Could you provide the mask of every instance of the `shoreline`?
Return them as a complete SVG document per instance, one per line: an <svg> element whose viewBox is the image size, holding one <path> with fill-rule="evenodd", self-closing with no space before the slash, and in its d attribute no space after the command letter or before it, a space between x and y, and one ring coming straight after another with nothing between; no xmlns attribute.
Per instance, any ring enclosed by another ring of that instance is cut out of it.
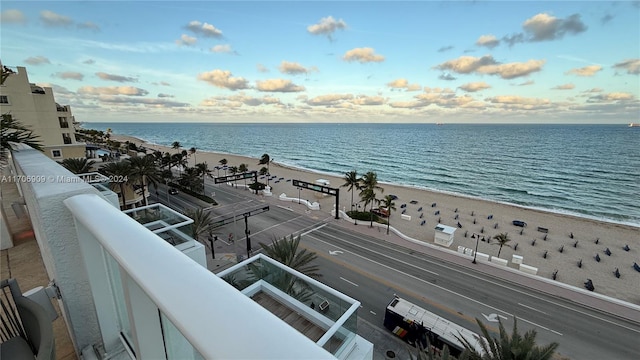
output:
<svg viewBox="0 0 640 360"><path fill-rule="evenodd" d="M640 305L640 295L633 290L640 288L640 273L633 268L634 261L640 264L640 228L633 225L574 215L447 192L380 182L385 191L380 195L393 194L399 197L395 202L396 211L392 211L391 225L406 236L434 245L434 226L438 223L454 227L459 223L463 227L456 229L453 244L447 249L455 251L461 246L474 249L476 241L470 238L472 233L489 238L499 233L507 233L512 241L500 250L500 258L510 261L509 268L518 268L511 263L512 255L524 256L524 264L538 268L538 276L551 279L554 271L558 271L557 281L580 288L587 279L592 279L597 293ZM330 187L340 188L340 210L350 209L351 192L340 186L345 182L341 176L295 167L274 161L271 165L271 173L279 178L269 181L275 201L282 192L297 198L298 192L287 180L295 179L312 182L320 178L330 180ZM202 150L196 152L196 161L218 165L221 158L227 158L229 166L236 166L245 162L251 170L259 170L258 158ZM152 150L174 153L175 149L126 135L112 135L116 139L128 140ZM305 189L301 197L320 203L321 211L330 212L335 202L334 197L324 197ZM478 252L496 256L500 248L484 240L478 243ZM511 225L514 218L528 223L528 227L521 228ZM549 228L548 234L536 231L537 227ZM360 202L357 191L353 197L355 205ZM618 267L622 277L616 278L613 273ZM194 161L190 155L187 166L193 166ZM607 256L604 249L610 249L611 255ZM627 245L631 248L628 252L622 249ZM411 204L410 200L417 200L418 204ZM594 260L597 254L601 261ZM403 209L407 214L400 216Z"/></svg>
<svg viewBox="0 0 640 360"><path fill-rule="evenodd" d="M395 183L380 181L379 184L396 187L407 188L456 197L465 198L473 200L484 201L503 205L516 207L528 210L552 213L561 216L565 216L611 224L626 226L640 230L640 222L637 223L581 213L574 210L566 209L556 209L545 207L519 204L503 200L499 200L450 191L430 188L418 185ZM342 178L345 174L338 174L302 167L292 164L285 163L277 161L272 161L272 164L276 164L283 168L294 171L300 171L308 173L313 173L330 177ZM127 140L134 142L165 148L165 151L172 152L170 146L152 142L143 138L122 134L113 134L112 136L125 138L123 142ZM198 149L198 153L207 153L215 155L224 155L241 157L251 159L259 160L259 158L248 155L231 153L202 149Z"/></svg>

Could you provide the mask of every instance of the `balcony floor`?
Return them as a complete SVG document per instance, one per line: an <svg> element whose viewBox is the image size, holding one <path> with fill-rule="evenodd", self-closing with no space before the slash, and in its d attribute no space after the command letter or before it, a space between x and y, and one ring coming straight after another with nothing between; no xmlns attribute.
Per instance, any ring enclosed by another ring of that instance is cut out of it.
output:
<svg viewBox="0 0 640 360"><path fill-rule="evenodd" d="M252 296L252 299L270 312L278 317L307 337L316 343L327 331L311 322L294 310L262 291L261 291ZM341 345L342 341L334 337L329 341L332 348L336 349Z"/></svg>

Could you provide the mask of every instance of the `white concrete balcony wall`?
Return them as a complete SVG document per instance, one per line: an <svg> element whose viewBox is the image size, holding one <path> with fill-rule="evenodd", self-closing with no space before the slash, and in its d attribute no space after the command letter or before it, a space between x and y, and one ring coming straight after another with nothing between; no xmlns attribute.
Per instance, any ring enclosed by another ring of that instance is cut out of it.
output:
<svg viewBox="0 0 640 360"><path fill-rule="evenodd" d="M122 293L126 306L136 357L142 359L166 359L165 354L177 359L196 359L201 357L207 359L336 359L331 354L181 252L152 232L96 195L79 195L63 201L73 215L83 249L88 243L85 261L90 274L91 286L110 290L117 282L100 280L109 274L100 260L111 257L118 264L121 280ZM118 316L116 308L123 306L110 294L95 302L100 314ZM114 321L103 326L102 317L100 323L103 331L111 332L102 336L106 339L112 339L118 336L118 324ZM163 329L172 327L185 339L180 339L175 332L163 333ZM172 326L163 326L165 317Z"/></svg>

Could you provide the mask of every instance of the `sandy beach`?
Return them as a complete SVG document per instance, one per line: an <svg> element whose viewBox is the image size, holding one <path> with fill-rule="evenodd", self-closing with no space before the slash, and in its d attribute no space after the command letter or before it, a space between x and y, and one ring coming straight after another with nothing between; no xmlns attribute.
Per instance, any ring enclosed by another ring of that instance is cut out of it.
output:
<svg viewBox="0 0 640 360"><path fill-rule="evenodd" d="M455 251L461 246L474 249L477 241L470 236L475 233L487 239L501 233L507 233L511 241L501 249L500 258L509 260L509 267L518 268L511 261L514 254L522 256L524 264L538 268L538 276L550 279L557 270L557 281L584 289L584 283L590 278L595 288L594 292L640 305L640 273L633 268L634 262L640 264L640 228L632 226L549 212L462 196L382 183L384 191L378 198L388 194L396 195L395 208L390 217L391 226L410 237L433 245L434 227L439 223L457 228L454 240L449 249ZM298 191L289 180L294 179L311 182L321 179L330 180L330 187L340 188L340 209L350 210L351 192L341 186L344 182L343 178L296 169L272 162L270 166L271 175L279 179L270 181L274 199L284 192L290 197L298 198ZM234 155L197 151L195 155L197 162L207 162L210 169L219 164L220 159L227 159L229 166L238 166L243 163L247 164L250 170L259 170L258 159ZM329 213L333 208L335 199L312 191L302 189L301 198L319 202L322 212ZM176 153L174 149L144 142L136 138L113 134L112 139L143 144L147 149ZM499 248L495 242L479 241L477 252L497 256ZM522 220L528 224L525 228L512 225L512 220ZM356 164L355 169L359 176L374 169L359 168ZM400 219L402 210L410 216L411 220ZM189 166L194 166L194 157L189 156ZM355 203L359 202L357 191L353 197ZM537 228L546 228L548 232L540 232ZM614 274L617 268L619 272L619 278ZM273 158L277 158L277 154L268 154ZM398 237L391 233L388 237ZM577 266L582 260L582 267Z"/></svg>

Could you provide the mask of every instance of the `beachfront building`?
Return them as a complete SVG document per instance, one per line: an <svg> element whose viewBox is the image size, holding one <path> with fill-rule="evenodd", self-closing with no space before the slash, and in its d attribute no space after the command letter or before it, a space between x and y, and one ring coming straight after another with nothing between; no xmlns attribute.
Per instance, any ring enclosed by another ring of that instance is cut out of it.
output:
<svg viewBox="0 0 640 360"><path fill-rule="evenodd" d="M123 212L119 210L117 197L104 183L90 184L84 181L72 181L78 177L37 151L21 145L20 151L12 153L11 163L16 174L45 176L52 181L18 183L48 277L58 290L57 302L75 353L85 359L228 359L373 359L373 345L356 334L358 302L260 254L229 270L224 279L206 269L203 245L185 235L189 220L168 208L156 204ZM241 288L227 283L231 277L244 284ZM284 320L277 316L283 311L291 312ZM295 296L304 290L305 298ZM248 276L249 268L257 270Z"/></svg>
<svg viewBox="0 0 640 360"><path fill-rule="evenodd" d="M68 158L84 158L86 154L86 144L75 141L74 118L69 105L61 105L56 102L51 88L38 86L29 82L27 71L25 67L14 68L2 66L2 76L7 78L0 87L0 113L7 114L32 130L39 137L38 139L43 146L44 153L50 158L56 160L62 160Z"/></svg>

